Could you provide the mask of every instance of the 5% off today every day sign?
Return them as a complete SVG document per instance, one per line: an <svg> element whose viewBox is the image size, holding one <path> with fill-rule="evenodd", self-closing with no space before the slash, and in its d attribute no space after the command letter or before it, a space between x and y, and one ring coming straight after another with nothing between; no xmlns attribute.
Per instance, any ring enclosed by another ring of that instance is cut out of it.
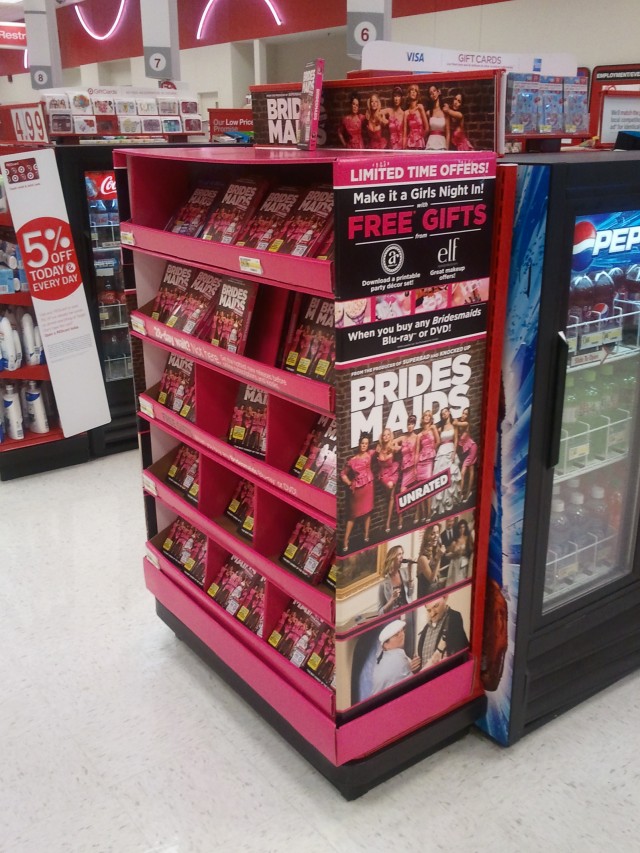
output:
<svg viewBox="0 0 640 853"><path fill-rule="evenodd" d="M111 420L102 372L81 275L61 186L54 153L51 149L20 152L0 158L9 207L21 252L37 323L39 327L64 436L74 435L107 423Z"/></svg>

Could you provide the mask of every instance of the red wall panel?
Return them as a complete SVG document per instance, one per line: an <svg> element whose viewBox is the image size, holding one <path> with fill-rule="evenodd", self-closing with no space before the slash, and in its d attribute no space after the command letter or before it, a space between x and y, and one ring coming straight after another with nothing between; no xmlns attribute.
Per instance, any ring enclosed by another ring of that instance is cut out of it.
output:
<svg viewBox="0 0 640 853"><path fill-rule="evenodd" d="M178 0L180 48L184 49L210 44L216 44L337 27L346 25L346 0L323 0L319 3L308 0L272 0L284 23L278 28L264 0L216 0L209 12L201 41L195 39L201 16L207 4L207 0ZM76 67L84 64L129 58L143 54L139 0L126 0L123 17L112 37L105 41L99 41L90 37L81 26L73 6L62 7L57 11L63 68ZM509 1L505 0L393 0L393 16L399 17ZM106 33L114 22L121 0L85 0L81 8L86 21L96 33ZM22 53L13 51L0 51L0 75L19 73Z"/></svg>

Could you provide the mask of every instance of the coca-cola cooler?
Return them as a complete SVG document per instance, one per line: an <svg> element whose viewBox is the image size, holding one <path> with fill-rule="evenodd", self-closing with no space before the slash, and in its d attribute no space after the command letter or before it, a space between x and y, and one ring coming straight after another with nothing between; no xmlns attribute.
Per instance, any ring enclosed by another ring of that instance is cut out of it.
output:
<svg viewBox="0 0 640 853"><path fill-rule="evenodd" d="M640 154L629 152L581 153L508 157L501 168L517 170L516 216L511 262L490 554L484 649L482 668L489 709L480 726L500 743L508 744L636 668L640 663L639 451L638 386L640 355Z"/></svg>
<svg viewBox="0 0 640 853"><path fill-rule="evenodd" d="M129 310L135 307L135 283L123 267L120 243L120 213L115 174L112 163L113 146L106 144L57 146L56 154L66 203L80 264L104 376L112 422L89 433L91 455L100 456L137 447L136 410L133 379L134 368L129 333Z"/></svg>

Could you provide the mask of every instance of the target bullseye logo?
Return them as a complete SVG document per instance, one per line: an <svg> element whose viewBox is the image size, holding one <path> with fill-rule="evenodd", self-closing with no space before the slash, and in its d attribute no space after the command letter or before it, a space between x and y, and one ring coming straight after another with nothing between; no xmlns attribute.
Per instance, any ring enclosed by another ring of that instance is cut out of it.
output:
<svg viewBox="0 0 640 853"><path fill-rule="evenodd" d="M581 272L587 269L591 263L593 258L593 252L596 241L596 229L592 223L586 220L577 223L574 231L572 269L577 272Z"/></svg>

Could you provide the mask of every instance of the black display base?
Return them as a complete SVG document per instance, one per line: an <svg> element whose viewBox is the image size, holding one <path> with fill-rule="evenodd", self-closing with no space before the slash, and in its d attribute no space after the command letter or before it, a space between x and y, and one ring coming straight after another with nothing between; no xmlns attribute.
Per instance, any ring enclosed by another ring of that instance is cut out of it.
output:
<svg viewBox="0 0 640 853"><path fill-rule="evenodd" d="M11 450L0 454L0 481L6 481L82 463L88 462L90 457L89 450L89 442L86 433L73 437Z"/></svg>
<svg viewBox="0 0 640 853"><path fill-rule="evenodd" d="M301 736L298 731L278 713L228 666L182 622L156 599L156 611L159 617L228 684L348 800L356 799L374 787L463 736L486 709L486 698L482 696L397 741L362 759L339 766L333 764Z"/></svg>

